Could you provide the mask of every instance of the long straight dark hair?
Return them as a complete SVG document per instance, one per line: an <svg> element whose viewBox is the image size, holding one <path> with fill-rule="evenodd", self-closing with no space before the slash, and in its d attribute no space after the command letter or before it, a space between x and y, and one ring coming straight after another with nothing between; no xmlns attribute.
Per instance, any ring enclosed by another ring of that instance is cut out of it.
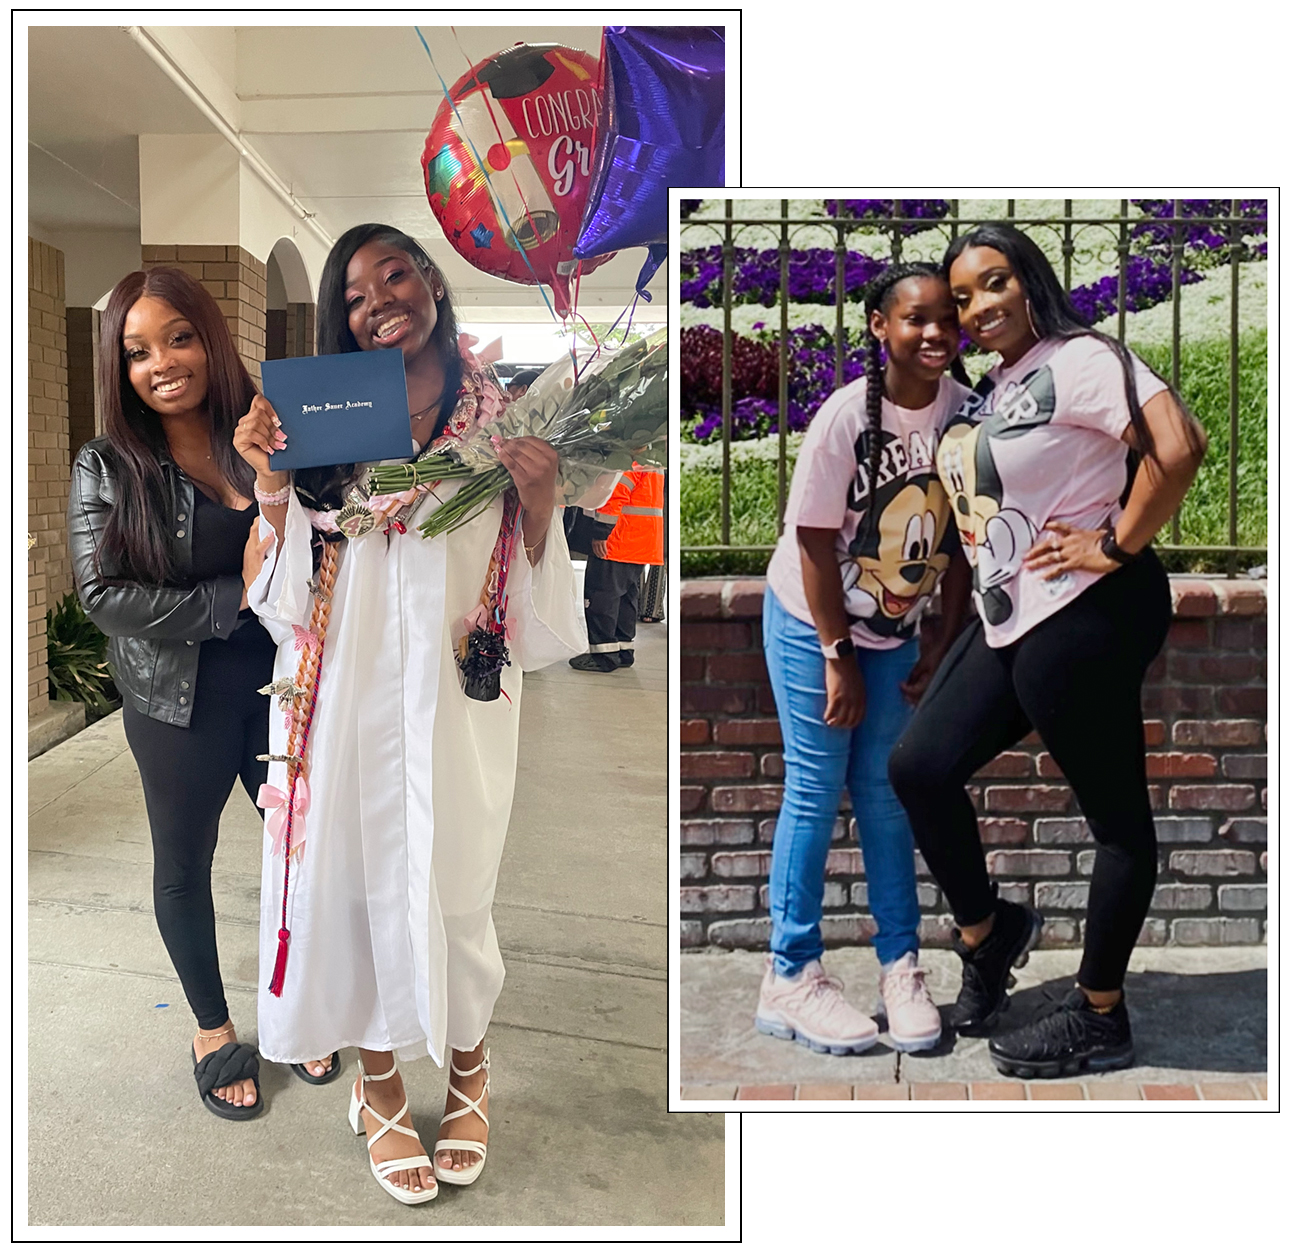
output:
<svg viewBox="0 0 1293 1258"><path fill-rule="evenodd" d="M1082 336L1096 338L1114 352L1121 366L1127 403L1138 447L1129 461L1135 465L1141 456L1157 459L1154 441L1138 400L1133 362L1130 352L1118 340L1092 328L1076 309L1041 248L1023 232L1011 225L998 222L988 222L953 240L944 254L941 268L944 276L950 279L950 266L966 248L984 246L1002 253L1007 259L1029 303L1033 328L1041 338L1071 339ZM1186 418L1187 439L1193 452L1200 452L1197 423L1176 390L1168 383L1168 390Z"/></svg>
<svg viewBox="0 0 1293 1258"><path fill-rule="evenodd" d="M99 381L104 410L104 428L121 488L94 560L102 576L102 558L111 557L125 580L158 585L177 579L175 556L170 543L172 504L160 463L168 448L160 417L143 402L131 383L125 361L123 331L127 315L136 302L147 295L166 302L193 325L207 356L208 386L205 407L211 422L211 456L222 477L243 496L251 498L255 472L235 451L231 439L237 422L250 408L256 389L234 346L225 318L211 295L196 279L180 269L163 266L126 275L111 291L101 323Z"/></svg>
<svg viewBox="0 0 1293 1258"><path fill-rule="evenodd" d="M366 223L347 230L333 245L322 271L317 309L317 351L319 355L361 352L350 329L345 300L346 274L350 260L358 249L372 241L388 244L406 254L434 286L440 286L443 296L436 302L437 320L431 339L440 356L445 375L445 386L434 432L438 435L454 409L462 379L462 363L458 345L457 321L450 290L440 270L416 239L386 224ZM342 465L301 470L294 478L295 485L310 506L320 511L342 507L345 490L354 479L355 465Z"/></svg>

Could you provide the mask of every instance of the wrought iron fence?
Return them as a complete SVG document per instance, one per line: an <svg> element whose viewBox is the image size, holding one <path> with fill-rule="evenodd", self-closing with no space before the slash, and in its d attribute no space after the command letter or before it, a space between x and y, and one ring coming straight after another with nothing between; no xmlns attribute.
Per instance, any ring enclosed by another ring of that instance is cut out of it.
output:
<svg viewBox="0 0 1293 1258"><path fill-rule="evenodd" d="M733 351L735 341L732 323L738 252L755 255L754 277L742 275L745 288L761 285L764 298L772 294L780 325L763 344L776 346L776 535L780 536L787 492L788 430L792 427L790 329L792 239L818 241L813 260L819 285L824 284L834 308L834 389L844 386L851 349L844 318L850 305L860 307L860 283L870 277L855 264L874 260L876 272L889 262L914 257L937 261L952 238L983 221L1007 222L1028 231L1050 257L1067 290L1072 291L1075 256L1117 269L1080 293L1097 321L1116 316L1116 337L1125 343L1127 317L1144 295L1134 290L1147 283L1171 308L1170 367L1163 373L1179 391L1182 379L1182 284L1202 277L1187 268L1192 255L1229 269L1228 350L1228 420L1226 450L1217 451L1216 431L1207 459L1226 458L1226 541L1202 543L1182 541L1181 510L1155 544L1160 553L1179 555L1177 566L1220 565L1232 576L1240 564L1266 562L1264 505L1260 543L1241 544L1239 535L1240 369L1240 266L1265 255L1266 203L1231 200L1221 203L1171 202L1120 202L1116 216L1075 216L1070 198L1059 217L1017 215L1015 199L1004 201L1004 214L960 217L960 202L827 202L828 216L791 217L786 199L774 217L733 214L734 201L726 199L721 217L697 215L686 219L681 262L707 254L712 277L707 296L692 295L691 300L722 309L719 542L688 543L684 518L684 567L691 556L748 556L765 562L775 544L732 541ZM878 237L887 261L850 252L849 241ZM864 209L865 217L840 211L848 207L892 206L888 214ZM712 235L711 247L696 252L702 230ZM822 271L826 253L833 255L833 275ZM769 247L757 251L744 243L752 239ZM1148 277L1140 259L1151 258ZM690 277L692 290L705 278ZM688 368L684 333L684 380Z"/></svg>

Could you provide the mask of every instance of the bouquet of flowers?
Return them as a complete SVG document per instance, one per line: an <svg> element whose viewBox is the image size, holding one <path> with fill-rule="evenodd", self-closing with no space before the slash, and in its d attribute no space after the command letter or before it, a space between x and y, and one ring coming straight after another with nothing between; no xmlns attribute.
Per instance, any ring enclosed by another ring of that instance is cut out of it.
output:
<svg viewBox="0 0 1293 1258"><path fill-rule="evenodd" d="M511 477L499 461L498 450L504 440L525 436L540 437L560 451L557 503L597 507L610 495L618 471L629 469L634 461L660 461L667 427L667 331L663 330L609 352L584 351L549 366L522 397L457 444L436 443L416 462L375 467L369 471L368 490L372 496L398 494L441 480L460 479L466 483L418 527L426 538L464 525L511 485Z"/></svg>

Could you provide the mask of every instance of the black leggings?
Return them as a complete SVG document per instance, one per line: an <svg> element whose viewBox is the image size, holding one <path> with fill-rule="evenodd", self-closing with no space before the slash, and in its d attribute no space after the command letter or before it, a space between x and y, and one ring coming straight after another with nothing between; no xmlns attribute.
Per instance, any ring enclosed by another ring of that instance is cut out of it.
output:
<svg viewBox="0 0 1293 1258"><path fill-rule="evenodd" d="M1120 990L1129 959L1149 907L1156 879L1156 840L1146 781L1141 694L1144 673L1164 643L1172 612L1168 580L1157 557L1149 551L1103 579L1006 648L987 647L981 622L976 620L954 643L888 762L892 783L911 820L916 843L961 925L979 924L995 910L995 892L988 876L974 812L964 787L975 772L1034 728L1071 786L1098 845L1089 893L1084 951L1077 981L1092 991Z"/></svg>
<svg viewBox="0 0 1293 1258"><path fill-rule="evenodd" d="M211 875L220 815L238 777L254 802L269 767L255 757L268 752L269 698L255 692L272 678L273 655L262 650L240 652L223 642L210 651L204 642L188 729L157 721L137 711L128 700L122 709L125 732L142 779L154 853L154 907L159 930L200 1029L222 1027L229 1017L218 963Z"/></svg>

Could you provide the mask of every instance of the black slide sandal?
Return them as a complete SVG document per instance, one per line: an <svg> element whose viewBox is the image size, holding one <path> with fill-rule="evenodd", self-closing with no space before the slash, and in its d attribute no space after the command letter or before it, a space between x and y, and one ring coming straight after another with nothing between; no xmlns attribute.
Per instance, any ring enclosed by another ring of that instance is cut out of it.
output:
<svg viewBox="0 0 1293 1258"><path fill-rule="evenodd" d="M306 1082L315 1085L321 1085L331 1082L341 1074L341 1066L339 1052L335 1051L331 1054L331 1062L329 1068L320 1076L312 1075L306 1068L305 1063L290 1063L292 1071Z"/></svg>
<svg viewBox="0 0 1293 1258"><path fill-rule="evenodd" d="M205 1106L217 1116L233 1121L246 1121L259 1116L263 1111L264 1105L259 1084L259 1058L254 1047L238 1043L225 1045L200 1060L191 1048L191 1054L199 1093ZM257 1089L256 1102L250 1106L236 1106L212 1095L215 1089L224 1087L248 1078L255 1082Z"/></svg>

